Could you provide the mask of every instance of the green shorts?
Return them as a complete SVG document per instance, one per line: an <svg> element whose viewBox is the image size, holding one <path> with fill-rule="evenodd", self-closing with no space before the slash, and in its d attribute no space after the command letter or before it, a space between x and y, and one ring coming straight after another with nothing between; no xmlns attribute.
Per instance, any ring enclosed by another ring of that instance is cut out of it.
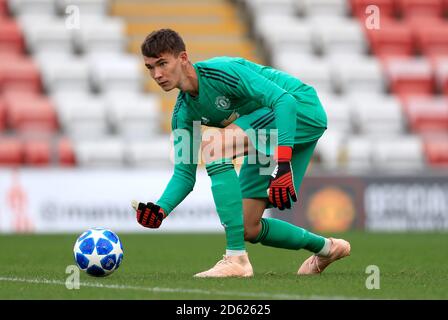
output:
<svg viewBox="0 0 448 320"><path fill-rule="evenodd" d="M243 198L268 198L267 191L271 173L273 172L275 165L273 158L274 151L277 144L275 117L272 109L268 108L262 108L236 119L234 123L245 131L256 150L256 155L246 155L239 174L239 180ZM318 140L326 130L326 127L315 127L305 124L298 119L292 158L291 163L293 171L296 193L299 194L299 189Z"/></svg>

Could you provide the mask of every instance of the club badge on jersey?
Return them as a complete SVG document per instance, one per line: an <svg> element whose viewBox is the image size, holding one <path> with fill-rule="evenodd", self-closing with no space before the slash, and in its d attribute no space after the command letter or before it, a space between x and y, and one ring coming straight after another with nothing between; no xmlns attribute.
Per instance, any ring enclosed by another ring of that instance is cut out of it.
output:
<svg viewBox="0 0 448 320"><path fill-rule="evenodd" d="M215 101L215 105L218 110L225 110L229 109L231 105L230 100L230 99L225 96L218 96Z"/></svg>

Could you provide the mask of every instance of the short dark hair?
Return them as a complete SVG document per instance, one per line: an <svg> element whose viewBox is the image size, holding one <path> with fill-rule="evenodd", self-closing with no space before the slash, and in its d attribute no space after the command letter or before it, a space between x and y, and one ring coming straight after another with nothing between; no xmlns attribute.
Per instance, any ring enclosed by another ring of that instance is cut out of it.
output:
<svg viewBox="0 0 448 320"><path fill-rule="evenodd" d="M144 56L149 57L156 58L160 57L164 53L170 53L177 57L181 51L186 51L186 47L183 40L177 32L173 30L169 29L160 29L150 33L143 42L141 46L141 52Z"/></svg>

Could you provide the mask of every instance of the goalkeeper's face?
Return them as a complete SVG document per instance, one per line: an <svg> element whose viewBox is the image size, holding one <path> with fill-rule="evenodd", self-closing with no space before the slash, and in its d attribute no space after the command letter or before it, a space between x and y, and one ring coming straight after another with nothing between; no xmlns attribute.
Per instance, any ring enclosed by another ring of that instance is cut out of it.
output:
<svg viewBox="0 0 448 320"><path fill-rule="evenodd" d="M183 73L185 61L186 54L183 54L186 52L181 52L177 57L170 53L164 53L157 57L148 57L144 56L145 67L146 66L150 72L151 77L155 80L158 85L165 91L169 91L175 88L180 88L180 83L183 78Z"/></svg>

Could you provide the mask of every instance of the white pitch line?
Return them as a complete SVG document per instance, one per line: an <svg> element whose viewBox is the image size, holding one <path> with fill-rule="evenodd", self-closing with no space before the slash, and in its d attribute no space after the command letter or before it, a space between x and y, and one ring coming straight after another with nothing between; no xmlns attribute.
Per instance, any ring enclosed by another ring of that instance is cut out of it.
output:
<svg viewBox="0 0 448 320"><path fill-rule="evenodd" d="M80 282L80 287L87 287L111 289L126 290L132 290L145 291L157 293L157 292L166 293L186 293L191 294L218 295L246 297L253 298L295 300L313 299L316 300L337 300L358 299L362 299L364 298L339 296L321 296L313 295L309 296L285 294L281 293L280 294L260 292L255 293L251 292L231 291L208 290L183 288L146 287L111 284L106 284L86 282ZM59 285L67 285L64 281L49 279L31 279L12 277L0 277L0 281L9 282L18 282L36 284Z"/></svg>

